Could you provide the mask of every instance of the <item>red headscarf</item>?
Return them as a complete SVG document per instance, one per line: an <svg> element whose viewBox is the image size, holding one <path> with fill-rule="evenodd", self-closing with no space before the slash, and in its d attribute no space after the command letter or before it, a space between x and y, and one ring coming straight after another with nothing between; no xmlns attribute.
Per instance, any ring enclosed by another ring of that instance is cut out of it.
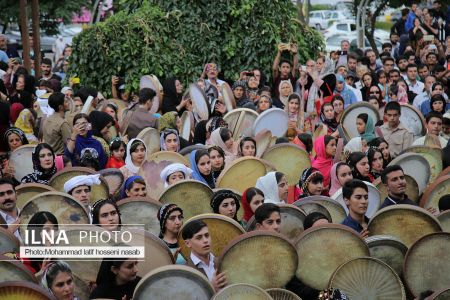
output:
<svg viewBox="0 0 450 300"><path fill-rule="evenodd" d="M329 187L331 178L330 175L331 169L333 165L333 157L327 157L326 150L325 140L325 136L319 136L314 142L314 148L316 156L312 164L312 166L320 171L324 177L324 187L327 188Z"/></svg>
<svg viewBox="0 0 450 300"><path fill-rule="evenodd" d="M11 105L10 114L10 119L13 125L15 123L20 113L24 108L24 106L20 103L14 103Z"/></svg>
<svg viewBox="0 0 450 300"><path fill-rule="evenodd" d="M253 211L252 211L249 203L247 200L247 193L248 189L246 189L243 193L241 203L242 201L242 205L244 212L244 214L242 220L245 220L243 221L248 222L250 218L254 215Z"/></svg>

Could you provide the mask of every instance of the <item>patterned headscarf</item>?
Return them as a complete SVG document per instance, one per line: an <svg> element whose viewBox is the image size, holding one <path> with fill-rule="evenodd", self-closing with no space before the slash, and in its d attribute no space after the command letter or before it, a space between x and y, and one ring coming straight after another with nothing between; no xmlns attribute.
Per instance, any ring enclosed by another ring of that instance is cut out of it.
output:
<svg viewBox="0 0 450 300"><path fill-rule="evenodd" d="M177 140L178 144L176 152L178 152L180 149L180 142L178 132L174 129L166 129L160 133L160 145L161 151L167 151L167 147L165 141L168 135L173 134L175 135Z"/></svg>
<svg viewBox="0 0 450 300"><path fill-rule="evenodd" d="M183 210L178 206L176 204L172 204L168 203L170 204L166 204L159 208L157 215L157 217L160 223L160 238L162 238L163 237L164 229L167 219L171 213L175 211L179 211L182 215L183 214Z"/></svg>
<svg viewBox="0 0 450 300"><path fill-rule="evenodd" d="M309 182L316 176L321 173L318 169L311 167L312 168L308 168L303 171L301 176L300 183L302 190L304 194L309 194L308 187Z"/></svg>
<svg viewBox="0 0 450 300"><path fill-rule="evenodd" d="M25 176L21 181L24 183L39 183L48 185L49 181L53 175L57 172L55 162L55 155L53 150L50 145L45 143L41 143L36 146L33 151L32 157L34 172ZM42 149L49 149L53 157L53 164L50 170L45 170L41 167L39 155Z"/></svg>
<svg viewBox="0 0 450 300"><path fill-rule="evenodd" d="M218 214L220 205L225 199L230 198L234 199L235 200L236 208L236 213L234 217L234 219L236 219L237 211L239 210L240 206L240 202L237 195L233 192L230 190L225 189L215 192L211 200L210 204L213 210L213 212Z"/></svg>

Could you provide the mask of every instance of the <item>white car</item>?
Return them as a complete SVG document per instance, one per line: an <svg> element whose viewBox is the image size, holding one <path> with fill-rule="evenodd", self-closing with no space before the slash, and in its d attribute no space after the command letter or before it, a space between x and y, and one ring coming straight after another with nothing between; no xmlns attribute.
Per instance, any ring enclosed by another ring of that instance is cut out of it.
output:
<svg viewBox="0 0 450 300"><path fill-rule="evenodd" d="M335 35L325 39L326 50L329 54L332 51L337 51L341 50L341 41L344 40L349 40L351 45L350 47L352 52L352 48L356 48L357 43L357 39L356 35ZM365 36L365 41L364 50L371 48L369 41ZM381 51L382 42L375 40L375 42L379 51Z"/></svg>
<svg viewBox="0 0 450 300"><path fill-rule="evenodd" d="M336 11L331 11L329 20L329 24L330 26L333 22L346 20L352 18L352 14L350 12L346 11L340 11L334 10Z"/></svg>
<svg viewBox="0 0 450 300"><path fill-rule="evenodd" d="M356 24L354 20L344 20L342 21L336 22L323 32L324 39L326 39L332 36L341 34L342 35L356 34ZM375 33L374 34L376 39L380 40L382 42L389 42L390 40L389 35L390 35L388 31L381 30L377 29L375 29Z"/></svg>
<svg viewBox="0 0 450 300"><path fill-rule="evenodd" d="M330 19L331 11L327 10L318 10L316 11L311 11L309 14L309 26L312 27L316 28L317 30L321 30L327 28L328 28Z"/></svg>

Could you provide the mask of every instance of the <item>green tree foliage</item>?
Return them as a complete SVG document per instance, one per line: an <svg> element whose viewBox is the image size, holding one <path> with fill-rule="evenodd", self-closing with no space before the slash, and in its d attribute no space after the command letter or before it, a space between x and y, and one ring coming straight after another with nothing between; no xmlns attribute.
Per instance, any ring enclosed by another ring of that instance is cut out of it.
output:
<svg viewBox="0 0 450 300"><path fill-rule="evenodd" d="M69 72L80 77L82 85L92 85L108 93L110 89L110 75L124 75L128 86L137 91L140 76L151 73L160 77L177 76L185 83L193 82L202 72L204 63L214 61L220 65L224 79L236 79L240 71L253 67L261 67L265 73L269 74L278 42L296 42L299 47L300 62L314 56L323 46L323 41L316 31L300 24L296 19L296 9L290 0L238 0L216 1L162 0L146 1L139 7L135 5L136 1L122 1L118 4L123 10L111 17L105 23L99 23L87 29L74 39L74 51Z"/></svg>

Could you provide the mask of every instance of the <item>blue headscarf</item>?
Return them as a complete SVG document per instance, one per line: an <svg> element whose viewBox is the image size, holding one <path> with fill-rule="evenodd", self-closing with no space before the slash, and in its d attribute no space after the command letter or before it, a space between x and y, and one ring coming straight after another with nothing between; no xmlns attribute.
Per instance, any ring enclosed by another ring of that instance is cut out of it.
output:
<svg viewBox="0 0 450 300"><path fill-rule="evenodd" d="M215 187L215 184L213 175L211 170L210 175L206 176L202 175L199 170L197 164L196 155L198 151L199 150L195 150L190 153L189 159L192 171L191 175L193 179L201 182L207 185L212 189L216 188Z"/></svg>
<svg viewBox="0 0 450 300"><path fill-rule="evenodd" d="M337 82L339 82L343 83L343 90L340 92L335 89L335 94L340 94L344 100L344 107L346 108L352 104L356 103L357 101L357 99L355 93L347 87L344 77L342 75L338 74L336 77Z"/></svg>
<svg viewBox="0 0 450 300"><path fill-rule="evenodd" d="M124 183L120 191L120 199L123 199L128 197L126 193L126 191L135 180L140 179L144 180L143 177L139 176L130 176Z"/></svg>

